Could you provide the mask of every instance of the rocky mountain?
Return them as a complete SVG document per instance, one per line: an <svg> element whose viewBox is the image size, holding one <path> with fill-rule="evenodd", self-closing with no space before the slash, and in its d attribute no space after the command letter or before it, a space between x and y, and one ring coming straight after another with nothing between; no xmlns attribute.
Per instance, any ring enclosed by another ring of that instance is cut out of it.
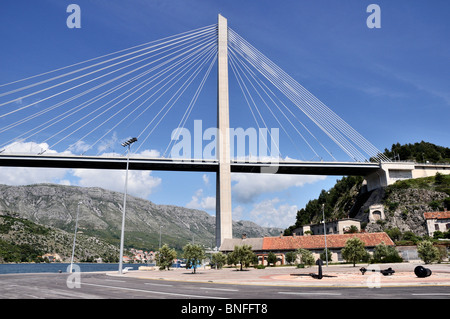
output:
<svg viewBox="0 0 450 319"><path fill-rule="evenodd" d="M359 219L368 232L396 230L403 232L410 232L418 236L423 236L426 232L426 224L423 216L424 212L442 209L450 209L450 175L443 175L439 174L431 177L398 181L393 185L368 192L364 186L364 178L360 176L348 176L336 181L335 185L328 190L322 190L317 199L310 200L305 207L300 209L297 213L295 224L285 229L284 235L291 235L293 230L300 226L313 223L319 223L322 219L322 208L327 220L332 220L350 217ZM384 154L393 160L412 161L421 163L432 162L450 163L450 148L436 145L425 141L418 143L401 145L400 143L393 144L390 149L385 149ZM368 216L369 206L379 203L385 207L386 220L375 222L369 222Z"/></svg>
<svg viewBox="0 0 450 319"><path fill-rule="evenodd" d="M324 206L324 210L327 221L349 217L359 219L366 232L376 232L397 229L402 233L410 232L416 236L423 236L427 234L426 222L423 215L424 212L436 211L450 208L450 175L437 174L436 176L398 181L394 184L384 188L380 188L369 192L365 191L363 179L356 177L345 177L340 180L328 191L323 190L317 199L311 200L303 210L298 211L296 224L285 230L284 235L290 235L293 229L302 225L321 222L322 216L322 203ZM382 204L384 208L385 220L369 222L369 206Z"/></svg>
<svg viewBox="0 0 450 319"><path fill-rule="evenodd" d="M426 212L443 210L449 204L450 194L450 175L442 176L441 174L442 182L437 182L434 176L409 180L399 181L390 186L373 191L354 217L367 224L366 231L371 232L383 231L396 228L402 233L411 232L417 236L423 236L428 234L425 220L423 214ZM380 204L384 205L385 220L368 223L368 209L371 204Z"/></svg>
<svg viewBox="0 0 450 319"><path fill-rule="evenodd" d="M122 216L123 194L99 188L89 188L48 184L40 184L25 186L14 186L0 185L0 215L6 215L23 218L39 224L58 228L73 233L79 201L79 220L78 229L88 236L94 236L114 245L119 245ZM143 249L154 250L158 249L160 233L162 244L166 244L180 251L187 242L200 243L210 247L214 243L215 233L215 218L203 211L168 205L157 205L149 201L128 195L126 210L125 246ZM275 228L265 228L248 221L233 221L233 234L238 238L244 233L251 237L271 236L279 235L281 229Z"/></svg>
<svg viewBox="0 0 450 319"><path fill-rule="evenodd" d="M0 263L7 262L34 262L45 261L44 257L48 254L61 261L70 262L73 244L73 233L69 233L53 227L39 225L28 220L20 218L8 216L0 216ZM110 244L96 237L91 237L78 232L77 237L74 260L77 262L82 261L91 261L100 259L104 262L117 262L119 258L119 248L115 245Z"/></svg>

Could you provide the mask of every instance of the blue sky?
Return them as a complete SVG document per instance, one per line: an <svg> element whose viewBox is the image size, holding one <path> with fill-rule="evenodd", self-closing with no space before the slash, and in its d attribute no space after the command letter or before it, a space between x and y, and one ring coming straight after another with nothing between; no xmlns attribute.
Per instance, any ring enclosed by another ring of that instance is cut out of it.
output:
<svg viewBox="0 0 450 319"><path fill-rule="evenodd" d="M316 96L380 150L397 143L414 143L422 140L449 147L450 133L448 122L450 111L450 52L448 15L450 3L444 0L420 1L365 1L359 0L337 1L328 0L306 1L195 0L127 1L41 0L37 1L3 0L0 5L0 84L6 83L151 41L216 23L218 12L226 17L229 26ZM234 219L249 219L263 225L285 227L294 223L296 210L302 208L308 200L317 197L321 189L329 189L338 177L290 176L272 177L235 175L232 182ZM215 175L205 173L152 172L134 172L130 192L159 204L169 204L199 208L214 214ZM0 183L13 184L53 182L85 186L99 186L122 191L121 172L104 172L53 170L3 169ZM377 3L381 9L381 29L371 29L366 26L367 5ZM68 29L66 23L68 15L66 8L73 2L81 7L81 29ZM231 126L241 124L235 121L249 116L240 108L230 105ZM214 123L215 115L209 107L207 112L200 110L190 118L191 122L206 114L205 124ZM155 142L145 150L162 152L164 147ZM205 106L210 91L214 86L214 81L205 87Z"/></svg>

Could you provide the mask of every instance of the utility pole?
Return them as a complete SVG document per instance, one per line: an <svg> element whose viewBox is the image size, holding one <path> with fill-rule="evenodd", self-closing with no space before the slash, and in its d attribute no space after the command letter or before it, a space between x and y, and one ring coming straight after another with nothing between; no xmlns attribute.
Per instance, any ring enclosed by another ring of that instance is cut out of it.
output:
<svg viewBox="0 0 450 319"><path fill-rule="evenodd" d="M324 231L325 247L326 263L327 268L328 266L328 252L327 247L326 230L326 224L324 212L324 204L322 204L323 221L324 225Z"/></svg>
<svg viewBox="0 0 450 319"><path fill-rule="evenodd" d="M129 160L130 152L131 144L132 144L138 140L135 137L121 144L123 147L127 147L128 148L127 153L126 172L125 183L124 198L123 205L122 220L121 235L120 247L119 266L119 274L123 274L123 260L124 240L124 236L125 218L126 210L127 188L128 180Z"/></svg>

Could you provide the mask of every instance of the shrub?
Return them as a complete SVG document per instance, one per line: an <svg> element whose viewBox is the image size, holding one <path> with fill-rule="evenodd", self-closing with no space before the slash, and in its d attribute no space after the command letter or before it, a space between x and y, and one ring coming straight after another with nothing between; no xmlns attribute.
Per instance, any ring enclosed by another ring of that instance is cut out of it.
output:
<svg viewBox="0 0 450 319"><path fill-rule="evenodd" d="M442 202L437 200L436 200L429 202L429 206L433 209L432 210L438 211L436 210L441 210Z"/></svg>
<svg viewBox="0 0 450 319"><path fill-rule="evenodd" d="M290 251L292 252L287 252L285 256L286 258L286 262L289 264L291 264L295 262L297 258L297 256L296 252Z"/></svg>
<svg viewBox="0 0 450 319"><path fill-rule="evenodd" d="M381 243L375 247L372 261L376 263L388 263L403 262L403 260L400 256L397 250L392 246L388 246L383 243Z"/></svg>
<svg viewBox="0 0 450 319"><path fill-rule="evenodd" d="M439 260L440 256L439 251L436 247L434 247L432 242L430 241L422 241L417 245L417 249L419 257L427 264L431 263L435 261Z"/></svg>
<svg viewBox="0 0 450 319"><path fill-rule="evenodd" d="M300 259L300 263L306 265L312 266L315 262L314 258L312 254L309 250L300 248L300 249L297 250L297 254L299 255Z"/></svg>
<svg viewBox="0 0 450 319"><path fill-rule="evenodd" d="M327 261L330 262L332 261L332 254L330 250L331 249L324 249L322 253L320 253L320 259L323 261L329 260ZM327 252L327 256L326 254Z"/></svg>

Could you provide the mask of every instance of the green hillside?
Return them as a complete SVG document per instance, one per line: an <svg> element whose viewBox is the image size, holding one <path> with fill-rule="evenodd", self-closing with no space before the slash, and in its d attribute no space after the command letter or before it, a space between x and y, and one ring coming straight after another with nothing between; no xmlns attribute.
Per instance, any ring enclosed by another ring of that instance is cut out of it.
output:
<svg viewBox="0 0 450 319"><path fill-rule="evenodd" d="M430 162L431 163L450 163L450 148L446 147L439 146L428 142L421 141L420 143L408 144L400 145L399 143L393 144L390 150L386 149L385 150L384 154L390 158L394 160L409 161L414 161L420 163Z"/></svg>
<svg viewBox="0 0 450 319"><path fill-rule="evenodd" d="M348 176L336 181L336 183L330 190L322 190L317 199L310 200L302 209L298 210L295 224L285 229L284 233L287 237L292 234L292 230L300 226L313 223L319 223L322 219L322 204L323 206L326 220L331 220L357 216L361 218L360 210L371 196L373 192L364 192L363 183L364 178L360 176ZM420 203L424 208L422 209L434 210L450 208L450 197L443 199L440 197L450 196L450 175L439 175L432 177L399 181L383 190L379 190L384 194L380 194L381 202L389 209L396 208L389 196L402 190L411 189L418 189L436 193L445 194L425 203ZM386 149L384 154L393 159L400 159L406 161L412 161L421 162L425 161L436 162L450 162L450 148L438 146L431 143L423 142L418 143L401 145L399 143L393 144L390 150ZM414 206L414 200L412 197L410 204ZM367 222L363 218L362 223Z"/></svg>
<svg viewBox="0 0 450 319"><path fill-rule="evenodd" d="M73 234L61 230L56 228L39 225L26 219L4 215L0 215L0 262L44 262L43 255L47 253L60 255L67 262L72 254L73 238ZM77 243L75 253L76 261L91 261L100 257L105 262L118 262L118 248L95 237L86 236L80 232L77 236Z"/></svg>

